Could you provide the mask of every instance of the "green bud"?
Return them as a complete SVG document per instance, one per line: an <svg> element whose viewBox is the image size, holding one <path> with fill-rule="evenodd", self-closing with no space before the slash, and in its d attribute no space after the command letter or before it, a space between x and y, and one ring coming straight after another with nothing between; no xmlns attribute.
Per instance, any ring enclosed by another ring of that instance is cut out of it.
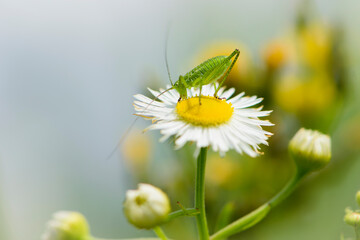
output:
<svg viewBox="0 0 360 240"><path fill-rule="evenodd" d="M356 194L356 200L359 207L360 207L360 189Z"/></svg>
<svg viewBox="0 0 360 240"><path fill-rule="evenodd" d="M293 157L297 166L298 170L305 173L318 170L322 168L328 164L330 160L331 156L331 140L329 136L313 130L309 130L301 128L295 135L292 139L289 144L289 149L290 153Z"/></svg>
<svg viewBox="0 0 360 240"><path fill-rule="evenodd" d="M124 204L124 212L129 222L139 228L144 228L149 229L153 228L161 223L165 220L168 215L170 211L170 203L167 195L160 189L149 184L139 184L137 190L128 190L126 194L126 198Z"/></svg>
<svg viewBox="0 0 360 240"><path fill-rule="evenodd" d="M355 211L351 211L347 210L345 215L344 220L347 224L355 227L359 227L360 225L360 213L356 211L354 212Z"/></svg>
<svg viewBox="0 0 360 240"><path fill-rule="evenodd" d="M53 214L53 218L48 222L46 230L42 237L42 240L86 240L90 238L88 223L83 215L77 212L64 211L60 211Z"/></svg>

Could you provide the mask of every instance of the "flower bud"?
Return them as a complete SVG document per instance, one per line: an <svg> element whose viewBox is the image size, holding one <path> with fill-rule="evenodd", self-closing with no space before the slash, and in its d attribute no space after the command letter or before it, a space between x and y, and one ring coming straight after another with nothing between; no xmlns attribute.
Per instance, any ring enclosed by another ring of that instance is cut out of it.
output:
<svg viewBox="0 0 360 240"><path fill-rule="evenodd" d="M53 214L53 218L48 222L46 232L42 235L42 240L86 240L90 238L88 223L83 215L77 212L64 211L60 211Z"/></svg>
<svg viewBox="0 0 360 240"><path fill-rule="evenodd" d="M321 133L317 131L309 130L302 128L296 134L292 139L289 144L289 150L294 159L298 169L301 172L306 173L320 169L327 165L330 160L331 156L331 140L329 136Z"/></svg>
<svg viewBox="0 0 360 240"><path fill-rule="evenodd" d="M345 215L344 220L347 224L355 227L359 227L360 225L360 213L356 211L355 212L350 210L346 210L346 214Z"/></svg>
<svg viewBox="0 0 360 240"><path fill-rule="evenodd" d="M149 184L139 184L137 190L128 190L126 194L126 198L124 204L124 212L129 222L139 228L144 228L149 229L154 227L158 225L163 222L166 218L170 211L170 203L167 195L160 189Z"/></svg>

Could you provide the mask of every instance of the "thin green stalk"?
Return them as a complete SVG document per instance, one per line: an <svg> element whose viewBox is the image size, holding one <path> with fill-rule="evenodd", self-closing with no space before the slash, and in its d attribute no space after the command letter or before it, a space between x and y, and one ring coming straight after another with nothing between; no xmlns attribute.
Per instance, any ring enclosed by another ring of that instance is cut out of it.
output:
<svg viewBox="0 0 360 240"><path fill-rule="evenodd" d="M178 217L185 216L194 216L199 214L199 210L198 210L194 208L186 208L184 212L184 210L178 210L170 213L165 221L167 222L172 220Z"/></svg>
<svg viewBox="0 0 360 240"><path fill-rule="evenodd" d="M223 228L214 234L209 238L212 240L216 240L225 239L230 236L245 230L253 226L259 222L266 217L270 210L276 206L289 196L293 191L296 187L298 183L302 178L305 174L296 173L293 178L291 178L286 186L275 196L267 202L261 206L245 216L235 221L229 225Z"/></svg>
<svg viewBox="0 0 360 240"><path fill-rule="evenodd" d="M163 230L158 226L157 226L153 228L153 230L156 234L161 240L168 240L168 239L165 234Z"/></svg>
<svg viewBox="0 0 360 240"><path fill-rule="evenodd" d="M122 239L124 238L119 239L115 239L101 238L92 237L86 240L160 240L160 238L130 238Z"/></svg>
<svg viewBox="0 0 360 240"><path fill-rule="evenodd" d="M360 226L356 226L358 227L355 227L355 230L356 240L360 240Z"/></svg>
<svg viewBox="0 0 360 240"><path fill-rule="evenodd" d="M196 177L195 188L195 208L199 210L199 214L196 217L197 226L200 239L201 240L207 240L209 239L209 235L206 216L205 207L205 170L206 162L207 148L201 148L199 158L198 156L197 163Z"/></svg>
<svg viewBox="0 0 360 240"><path fill-rule="evenodd" d="M276 206L289 196L294 190L298 184L301 179L303 178L304 174L299 172L296 172L294 176L290 179L286 186L276 195L271 199L268 202L268 203L271 207L275 207Z"/></svg>

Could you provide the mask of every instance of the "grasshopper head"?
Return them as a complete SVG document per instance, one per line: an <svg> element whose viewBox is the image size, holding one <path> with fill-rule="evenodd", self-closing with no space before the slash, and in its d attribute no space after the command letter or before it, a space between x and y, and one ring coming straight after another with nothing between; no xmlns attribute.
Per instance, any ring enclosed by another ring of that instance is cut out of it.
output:
<svg viewBox="0 0 360 240"><path fill-rule="evenodd" d="M187 89L185 83L186 83L183 76L180 76L178 81L175 82L173 86L174 89L180 94L180 98L187 98Z"/></svg>

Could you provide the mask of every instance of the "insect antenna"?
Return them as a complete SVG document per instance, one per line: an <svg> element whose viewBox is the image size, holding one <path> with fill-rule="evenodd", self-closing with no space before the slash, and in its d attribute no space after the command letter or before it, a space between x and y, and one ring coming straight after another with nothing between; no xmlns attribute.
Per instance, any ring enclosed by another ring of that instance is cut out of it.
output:
<svg viewBox="0 0 360 240"><path fill-rule="evenodd" d="M167 51L168 47L168 43L169 35L170 27L168 26L166 33L165 46L165 50L164 55L165 53L165 59L166 67L169 79L172 86L173 86L173 82L172 81L170 72L168 63L168 59L167 55L168 57Z"/></svg>
<svg viewBox="0 0 360 240"><path fill-rule="evenodd" d="M118 148L123 143L130 131L133 127L141 114L145 112L151 104L163 94L167 92L172 89L173 89L173 85L174 85L172 81L168 63L167 52L168 47L168 43L170 28L170 24L169 24L166 31L165 44L165 50L164 52L165 56L165 60L167 72L170 82L172 86L171 88L167 89L159 94L159 95L152 99L152 101L147 105L143 111L137 114L134 114L137 116L131 124L127 129L120 139L117 144L106 159L107 160L111 158Z"/></svg>
<svg viewBox="0 0 360 240"><path fill-rule="evenodd" d="M111 158L118 148L118 147L122 145L127 136L130 132L131 128L132 129L136 122L143 113L150 107L152 103L156 100L162 95L167 92L173 89L173 87L170 87L162 92L152 99L152 101L146 106L144 110L139 113L133 115L136 115L136 117L129 127L127 129L118 142L109 155L106 159L107 160L109 160Z"/></svg>

